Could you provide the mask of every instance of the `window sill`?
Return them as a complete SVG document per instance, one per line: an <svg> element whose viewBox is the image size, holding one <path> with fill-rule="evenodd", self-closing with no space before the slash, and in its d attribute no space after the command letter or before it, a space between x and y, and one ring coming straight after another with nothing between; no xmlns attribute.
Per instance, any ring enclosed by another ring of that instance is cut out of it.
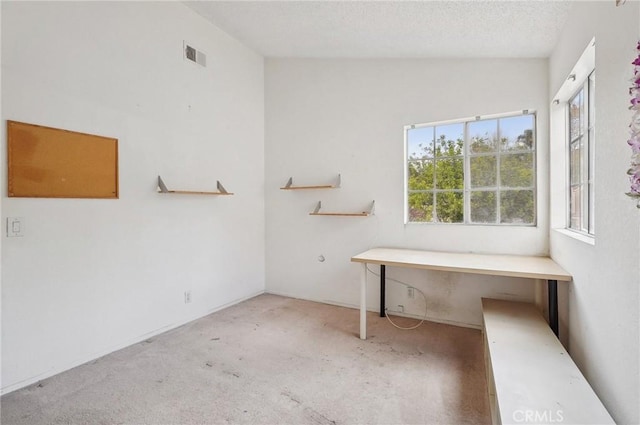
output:
<svg viewBox="0 0 640 425"><path fill-rule="evenodd" d="M563 228L559 228L557 229L553 229L554 231L592 246L595 246L595 240L594 236L584 234L574 231Z"/></svg>
<svg viewBox="0 0 640 425"><path fill-rule="evenodd" d="M492 227L515 228L513 227L522 228L536 228L539 226L536 224L506 223L465 223L431 222L409 222L404 223L405 226L440 226L438 225L447 226L474 227Z"/></svg>

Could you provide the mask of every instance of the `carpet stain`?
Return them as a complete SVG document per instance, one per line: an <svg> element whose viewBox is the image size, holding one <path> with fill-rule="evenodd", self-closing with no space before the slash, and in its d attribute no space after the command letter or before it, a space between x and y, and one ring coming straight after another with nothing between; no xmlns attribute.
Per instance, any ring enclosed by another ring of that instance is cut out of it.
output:
<svg viewBox="0 0 640 425"><path fill-rule="evenodd" d="M239 378L241 375L237 372L225 370L226 371L223 371L224 374L233 376L237 378Z"/></svg>
<svg viewBox="0 0 640 425"><path fill-rule="evenodd" d="M310 423L321 425L336 425L336 421L330 419L315 410L308 407L305 407L304 411L306 416L310 421Z"/></svg>
<svg viewBox="0 0 640 425"><path fill-rule="evenodd" d="M293 402L297 404L301 404L301 402L295 398L288 392L281 392L281 395Z"/></svg>
<svg viewBox="0 0 640 425"><path fill-rule="evenodd" d="M305 406L303 409L304 415L307 419L306 423L309 423L321 425L336 425L336 421L330 419L326 416L311 407ZM280 394L295 405L293 406L303 406L303 403L294 396L288 391L284 391Z"/></svg>

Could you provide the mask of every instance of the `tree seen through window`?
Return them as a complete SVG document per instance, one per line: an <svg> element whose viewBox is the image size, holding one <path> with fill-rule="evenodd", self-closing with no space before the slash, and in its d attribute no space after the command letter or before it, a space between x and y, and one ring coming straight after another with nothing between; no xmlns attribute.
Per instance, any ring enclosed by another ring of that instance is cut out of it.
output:
<svg viewBox="0 0 640 425"><path fill-rule="evenodd" d="M529 225L535 223L535 117L532 113L494 119L469 121L443 125L424 125L408 127L406 131L407 150L408 218L410 222L499 224L518 224Z"/></svg>

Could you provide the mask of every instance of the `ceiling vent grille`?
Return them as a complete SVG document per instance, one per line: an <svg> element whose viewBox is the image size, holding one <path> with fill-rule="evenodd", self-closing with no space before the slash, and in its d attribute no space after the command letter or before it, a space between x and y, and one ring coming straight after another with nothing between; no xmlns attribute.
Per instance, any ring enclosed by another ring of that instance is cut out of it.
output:
<svg viewBox="0 0 640 425"><path fill-rule="evenodd" d="M185 60L188 60L198 64L206 68L206 54L189 45L184 41L184 47L183 51Z"/></svg>

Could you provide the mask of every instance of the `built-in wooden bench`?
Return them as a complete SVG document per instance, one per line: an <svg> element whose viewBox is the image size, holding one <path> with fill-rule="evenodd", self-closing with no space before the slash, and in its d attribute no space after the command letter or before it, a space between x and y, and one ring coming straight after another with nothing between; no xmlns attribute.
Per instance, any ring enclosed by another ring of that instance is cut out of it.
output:
<svg viewBox="0 0 640 425"><path fill-rule="evenodd" d="M537 309L533 304L491 299L482 299L485 348L485 362L493 424L611 424L615 423L578 368Z"/></svg>

